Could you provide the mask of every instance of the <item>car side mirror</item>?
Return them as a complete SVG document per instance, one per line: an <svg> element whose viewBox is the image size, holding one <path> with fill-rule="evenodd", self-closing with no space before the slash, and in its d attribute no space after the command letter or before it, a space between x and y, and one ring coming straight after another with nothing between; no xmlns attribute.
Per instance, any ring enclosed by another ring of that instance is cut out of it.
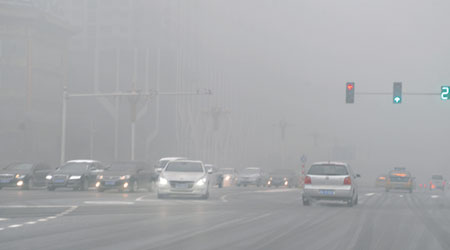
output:
<svg viewBox="0 0 450 250"><path fill-rule="evenodd" d="M156 168L155 171L156 173L160 174L162 172L162 168Z"/></svg>
<svg viewBox="0 0 450 250"><path fill-rule="evenodd" d="M212 174L213 173L212 169L210 169L206 172L209 174Z"/></svg>
<svg viewBox="0 0 450 250"><path fill-rule="evenodd" d="M360 174L356 174L356 178L361 178L361 175Z"/></svg>

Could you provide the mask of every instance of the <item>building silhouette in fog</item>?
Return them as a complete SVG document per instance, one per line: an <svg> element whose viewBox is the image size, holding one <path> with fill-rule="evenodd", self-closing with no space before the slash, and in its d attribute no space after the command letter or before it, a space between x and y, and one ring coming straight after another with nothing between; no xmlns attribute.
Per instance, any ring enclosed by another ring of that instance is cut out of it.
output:
<svg viewBox="0 0 450 250"><path fill-rule="evenodd" d="M61 99L61 91L67 79L67 63L68 41L75 31L70 25L49 9L44 6L35 4L31 1L0 1L0 139L2 146L0 150L1 163L19 160L44 161L55 163L58 154L60 133L54 133L60 129Z"/></svg>

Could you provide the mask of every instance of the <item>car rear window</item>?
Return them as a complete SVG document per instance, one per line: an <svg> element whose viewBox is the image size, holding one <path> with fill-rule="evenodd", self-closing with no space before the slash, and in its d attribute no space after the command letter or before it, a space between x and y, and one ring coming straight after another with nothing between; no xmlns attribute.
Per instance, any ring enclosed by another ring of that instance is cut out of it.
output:
<svg viewBox="0 0 450 250"><path fill-rule="evenodd" d="M394 176L390 176L390 181L395 182L408 182L410 179L410 177L406 177Z"/></svg>
<svg viewBox="0 0 450 250"><path fill-rule="evenodd" d="M443 176L439 175L433 175L432 178L434 180L443 180Z"/></svg>
<svg viewBox="0 0 450 250"><path fill-rule="evenodd" d="M346 166L342 165L312 165L308 172L309 175L348 175L348 172Z"/></svg>

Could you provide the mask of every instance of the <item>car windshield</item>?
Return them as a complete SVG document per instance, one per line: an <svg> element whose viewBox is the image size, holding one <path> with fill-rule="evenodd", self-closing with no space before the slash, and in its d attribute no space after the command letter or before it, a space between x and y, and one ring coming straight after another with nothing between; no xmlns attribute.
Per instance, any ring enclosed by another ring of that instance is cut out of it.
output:
<svg viewBox="0 0 450 250"><path fill-rule="evenodd" d="M443 180L443 176L441 175L433 175L432 178L434 180Z"/></svg>
<svg viewBox="0 0 450 250"><path fill-rule="evenodd" d="M348 175L348 172L346 166L340 165L312 165L308 172L309 175Z"/></svg>
<svg viewBox="0 0 450 250"><path fill-rule="evenodd" d="M17 164L12 164L6 167L6 169L11 170L31 170L33 166L33 164L23 163L19 163Z"/></svg>
<svg viewBox="0 0 450 250"><path fill-rule="evenodd" d="M164 161L160 161L159 166L160 168L164 168L167 164L169 161L170 160L162 160Z"/></svg>
<svg viewBox="0 0 450 250"><path fill-rule="evenodd" d="M248 169L245 169L240 173L245 174L259 174L260 172L260 170L258 169L246 168Z"/></svg>
<svg viewBox="0 0 450 250"><path fill-rule="evenodd" d="M87 168L89 164L87 163L68 163L59 168L60 171L83 171L87 170Z"/></svg>
<svg viewBox="0 0 450 250"><path fill-rule="evenodd" d="M201 163L193 162L180 162L174 161L176 162L170 162L167 166L164 171L167 172L204 172L203 168Z"/></svg>
<svg viewBox="0 0 450 250"><path fill-rule="evenodd" d="M136 163L122 162L118 162L114 163L111 163L108 168L107 170L110 171L130 171L136 169L137 165Z"/></svg>

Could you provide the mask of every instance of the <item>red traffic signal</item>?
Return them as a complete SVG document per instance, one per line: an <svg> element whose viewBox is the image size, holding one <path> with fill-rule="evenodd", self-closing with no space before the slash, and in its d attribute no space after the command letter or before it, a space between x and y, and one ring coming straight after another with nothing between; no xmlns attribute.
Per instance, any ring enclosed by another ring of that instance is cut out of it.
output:
<svg viewBox="0 0 450 250"><path fill-rule="evenodd" d="M347 83L347 88L348 90L352 90L354 87L352 83Z"/></svg>
<svg viewBox="0 0 450 250"><path fill-rule="evenodd" d="M355 92L354 91L355 87L355 83L353 82L347 82L346 85L346 103L354 103L354 96Z"/></svg>

